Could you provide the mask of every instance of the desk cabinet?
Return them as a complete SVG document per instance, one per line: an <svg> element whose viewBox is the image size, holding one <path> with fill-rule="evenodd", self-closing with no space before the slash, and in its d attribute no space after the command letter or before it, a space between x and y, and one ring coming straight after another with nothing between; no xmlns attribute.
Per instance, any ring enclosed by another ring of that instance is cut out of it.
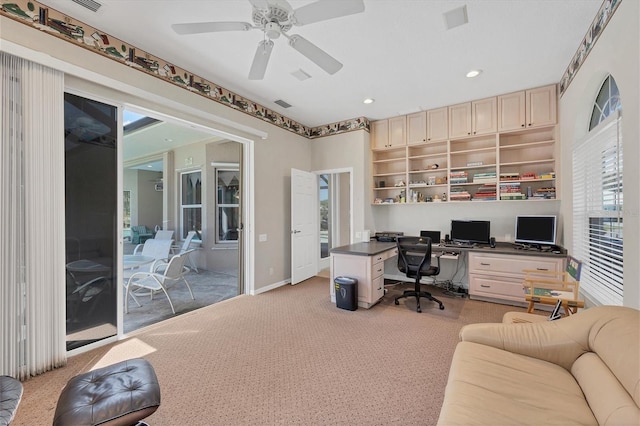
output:
<svg viewBox="0 0 640 426"><path fill-rule="evenodd" d="M526 306L522 284L525 275L522 271L526 269L560 272L564 270L564 257L490 254L469 252L469 295L471 299L475 299L521 306Z"/></svg>
<svg viewBox="0 0 640 426"><path fill-rule="evenodd" d="M332 302L335 302L335 293L334 278L340 276L346 276L358 280L358 307L369 308L378 302L384 295L384 261L387 259L397 255L397 248L391 249L371 256L339 253L332 253L330 266L331 272L330 293Z"/></svg>

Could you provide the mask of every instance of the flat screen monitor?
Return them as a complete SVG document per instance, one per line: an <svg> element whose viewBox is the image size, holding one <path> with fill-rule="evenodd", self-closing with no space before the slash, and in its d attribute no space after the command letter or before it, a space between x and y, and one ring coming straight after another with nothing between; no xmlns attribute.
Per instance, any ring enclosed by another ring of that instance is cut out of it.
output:
<svg viewBox="0 0 640 426"><path fill-rule="evenodd" d="M544 245L556 245L556 215L519 215L516 217L515 230L515 242L521 244Z"/></svg>
<svg viewBox="0 0 640 426"><path fill-rule="evenodd" d="M470 220L471 221L455 220L451 220L451 240L458 243L470 243L489 244L490 240L490 222L486 221Z"/></svg>

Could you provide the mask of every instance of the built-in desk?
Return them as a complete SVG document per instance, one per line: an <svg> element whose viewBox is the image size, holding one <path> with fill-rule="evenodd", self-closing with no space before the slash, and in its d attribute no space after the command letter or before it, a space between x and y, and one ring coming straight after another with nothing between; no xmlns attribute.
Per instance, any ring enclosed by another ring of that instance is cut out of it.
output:
<svg viewBox="0 0 640 426"><path fill-rule="evenodd" d="M334 278L340 276L346 276L358 280L358 307L369 308L379 301L384 295L384 261L397 255L397 247L395 242L379 242L373 241L351 244L331 249L330 276L330 290L331 300L335 303L335 295Z"/></svg>
<svg viewBox="0 0 640 426"><path fill-rule="evenodd" d="M529 269L558 272L563 271L566 254L563 249L558 252L521 249L514 244L497 242L495 249L485 245L448 247L439 245L432 245L432 253L442 252L446 254L440 258L447 258L446 253L456 254L461 256L468 252L468 266L469 296L473 299L526 306L522 284L524 277L522 270ZM384 261L397 255L397 247L395 242L378 242L373 240L368 243L364 242L347 245L331 249L330 279L330 290L331 300L335 303L334 277L347 276L358 280L358 307L369 308L378 302L384 295Z"/></svg>

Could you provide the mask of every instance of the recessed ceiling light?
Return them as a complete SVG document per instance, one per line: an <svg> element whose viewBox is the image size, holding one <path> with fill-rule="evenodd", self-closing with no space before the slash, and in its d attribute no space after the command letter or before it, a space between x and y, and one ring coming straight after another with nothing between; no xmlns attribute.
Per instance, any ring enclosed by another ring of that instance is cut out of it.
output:
<svg viewBox="0 0 640 426"><path fill-rule="evenodd" d="M365 98L367 99L364 99L363 103L366 104L370 104L374 102L374 99L370 98Z"/></svg>
<svg viewBox="0 0 640 426"><path fill-rule="evenodd" d="M472 78L476 77L482 73L482 70L470 70L466 75L466 77L471 78Z"/></svg>

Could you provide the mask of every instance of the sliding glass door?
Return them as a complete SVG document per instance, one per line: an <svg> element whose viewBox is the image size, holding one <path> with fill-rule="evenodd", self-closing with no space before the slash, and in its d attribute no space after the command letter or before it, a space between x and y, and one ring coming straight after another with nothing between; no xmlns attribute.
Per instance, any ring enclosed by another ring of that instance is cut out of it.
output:
<svg viewBox="0 0 640 426"><path fill-rule="evenodd" d="M65 142L66 252L66 313L67 351L117 334L117 238L117 208L118 204L117 181L117 107L71 94L65 92Z"/></svg>

